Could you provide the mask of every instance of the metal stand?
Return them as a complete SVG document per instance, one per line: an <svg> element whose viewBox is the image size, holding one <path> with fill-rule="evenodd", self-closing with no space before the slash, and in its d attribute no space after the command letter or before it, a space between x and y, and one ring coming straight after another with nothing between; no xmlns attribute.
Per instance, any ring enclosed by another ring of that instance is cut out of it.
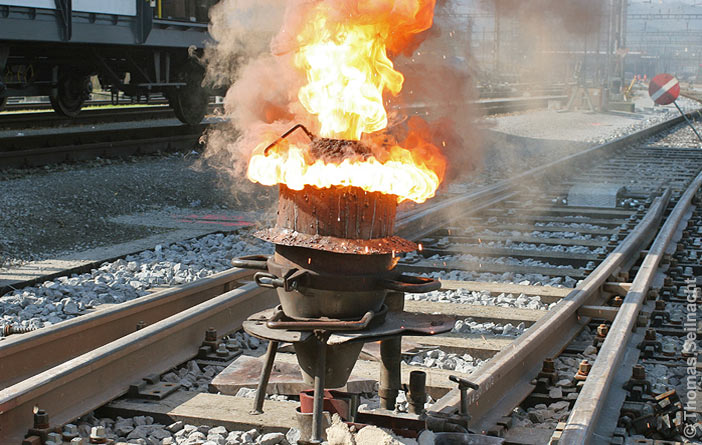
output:
<svg viewBox="0 0 702 445"><path fill-rule="evenodd" d="M318 357L314 380L313 428L310 443L322 443L324 390L326 371L326 355L327 349L326 340L328 339L329 333L322 331L314 337L317 344ZM265 363L261 373L259 382L255 396L253 407L251 414L262 414L266 391L279 344L278 341L271 340L267 349Z"/></svg>
<svg viewBox="0 0 702 445"><path fill-rule="evenodd" d="M385 403L394 405L397 392L400 387L400 345L402 335L433 335L450 331L454 324L453 318L447 315L406 313L401 310L405 299L400 291L388 300L394 303L399 310L388 310L384 319L376 325L370 324L365 329L335 330L317 328L317 321L309 322L313 328L308 330L282 329L269 325L277 309L273 308L254 314L243 323L244 330L250 334L270 341L255 397L253 414L262 412L267 387L278 347L281 342L290 342L297 346L308 344L310 351L304 351L307 356L306 363L312 364L303 373L314 380L314 394L312 424L310 443L323 443L324 409L324 390L326 383L333 384L333 372L327 380L328 367L334 370L345 357L339 357L339 351L346 347L373 341L381 341L383 369L380 387L388 390ZM332 357L333 364L327 365L328 356ZM300 350L298 350L298 362L300 362Z"/></svg>
<svg viewBox="0 0 702 445"><path fill-rule="evenodd" d="M323 411L325 378L326 374L326 352L327 348L326 341L328 337L328 333L322 332L315 336L318 346L319 353L316 371L314 381L313 427L310 443L322 443Z"/></svg>
<svg viewBox="0 0 702 445"><path fill-rule="evenodd" d="M263 405L265 398L266 390L279 344L279 341L270 340L268 346L266 354L266 361L262 370L254 401L254 407L251 414L263 414Z"/></svg>
<svg viewBox="0 0 702 445"><path fill-rule="evenodd" d="M686 115L681 109L675 100L673 103L685 120L690 127L696 135L698 139L702 142L702 138L691 122Z"/></svg>
<svg viewBox="0 0 702 445"><path fill-rule="evenodd" d="M379 389L378 393L381 401L381 408L389 410L394 410L401 385L401 350L402 336L397 336L380 341L380 352L381 364L379 385ZM386 297L385 303L388 307L388 311L401 312L404 307L404 293L400 292L390 292Z"/></svg>

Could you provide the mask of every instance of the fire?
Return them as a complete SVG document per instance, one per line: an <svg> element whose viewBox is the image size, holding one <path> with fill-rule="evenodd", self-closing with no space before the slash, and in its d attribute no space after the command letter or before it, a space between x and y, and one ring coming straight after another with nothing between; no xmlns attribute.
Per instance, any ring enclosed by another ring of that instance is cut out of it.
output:
<svg viewBox="0 0 702 445"><path fill-rule="evenodd" d="M371 156L344 159L337 163L313 158L307 152L307 145L285 141L264 152L273 139L260 143L250 159L247 174L250 180L266 185L282 183L295 190L301 190L306 184L321 188L336 186L356 186L365 190L397 195L400 202L408 199L420 203L434 196L445 172L445 161L438 148L431 143L428 128L412 119L408 122L409 132L402 144L382 133L389 126L384 94L399 95L405 78L395 67L387 53L396 54L409 48L418 34L431 27L435 0L340 0L331 2L316 2L310 8L301 30L297 35L297 46L292 58L295 68L304 73L307 83L300 87L296 97L305 111L315 118L318 124L317 133L322 138L368 141L374 148Z"/></svg>

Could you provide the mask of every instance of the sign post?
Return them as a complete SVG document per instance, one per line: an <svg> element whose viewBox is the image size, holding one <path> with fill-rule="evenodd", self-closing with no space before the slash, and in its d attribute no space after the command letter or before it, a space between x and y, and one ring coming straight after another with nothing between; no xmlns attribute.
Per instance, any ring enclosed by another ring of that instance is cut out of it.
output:
<svg viewBox="0 0 702 445"><path fill-rule="evenodd" d="M654 103L661 105L666 105L673 103L701 142L702 142L702 138L691 122L676 102L676 100L679 96L680 90L679 80L670 74L662 73L655 76L651 81L649 85L649 94Z"/></svg>

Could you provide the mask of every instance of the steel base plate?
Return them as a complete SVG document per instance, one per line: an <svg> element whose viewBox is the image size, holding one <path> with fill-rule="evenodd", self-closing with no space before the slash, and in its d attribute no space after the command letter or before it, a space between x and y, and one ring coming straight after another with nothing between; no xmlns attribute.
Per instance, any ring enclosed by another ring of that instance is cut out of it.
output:
<svg viewBox="0 0 702 445"><path fill-rule="evenodd" d="M407 336L420 336L433 335L448 332L454 327L454 318L450 316L441 314L424 314L405 312L387 312L384 323L377 326L372 325L361 331L337 331L331 334L327 341L327 345L332 345L358 341L363 342L371 342L398 335ZM266 323L274 313L276 309L272 308L252 315L243 324L244 330L255 337L282 342L303 342L314 334L308 331L300 331L273 329L267 328Z"/></svg>

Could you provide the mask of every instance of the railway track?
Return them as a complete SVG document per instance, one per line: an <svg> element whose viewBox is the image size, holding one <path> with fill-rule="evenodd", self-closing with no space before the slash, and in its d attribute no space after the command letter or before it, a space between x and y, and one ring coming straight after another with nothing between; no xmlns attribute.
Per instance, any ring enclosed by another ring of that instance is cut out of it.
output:
<svg viewBox="0 0 702 445"><path fill-rule="evenodd" d="M664 149L647 146L644 140L680 122L680 118L559 160L461 196L453 197L402 215L397 222L397 234L422 243L422 251L401 261L397 267L408 273L432 274L442 279L442 290L424 297L409 295L404 305L407 311L450 314L460 320L497 323L502 333L458 329L448 335L405 342L406 361L402 366L403 382L414 369L427 372L427 391L436 401L430 411L450 415L461 408L461 394L447 377L458 374L480 386L464 394L474 431L507 436L514 443L545 443L532 440L561 436L562 443L579 443L592 432L581 425L599 425L597 399L612 383L598 383L616 369L619 341L638 320L640 301L654 284L663 296L674 284L653 283L651 277L666 250L670 248L673 231L682 224L701 182L702 154L690 149ZM266 401L264 415L249 416L251 400L235 396L239 386L216 380L211 385L222 395L179 391L158 402L125 395L138 380L163 373L199 355L206 330L211 327L221 334L238 330L246 316L276 304L276 295L250 283L250 272L236 269L175 289L158 290L149 295L31 333L11 336L0 342L0 437L17 442L32 426L34 405L50 413L52 425L61 425L99 407L111 415L148 414L158 420L216 424L233 428L258 427L265 431L285 431L293 420L289 402ZM599 352L585 384L562 385L560 396L552 395L546 360L573 361L589 352L581 337L614 320ZM561 417L571 413L567 423L551 428L516 428L507 417L518 405L530 409L543 403L563 405ZM361 359L353 372L359 381L377 379L378 362ZM463 370L430 360L453 353L463 358ZM614 178L618 185L593 190L589 185ZM278 353L279 362L295 363L292 354ZM517 335L505 335L507 323ZM199 356L202 363L211 363L212 357ZM674 268L686 271L682 260ZM611 347L617 350L612 363ZM468 364L465 354L476 360ZM145 327L134 329L143 320Z"/></svg>
<svg viewBox="0 0 702 445"><path fill-rule="evenodd" d="M44 132L5 136L0 138L0 168L35 167L56 163L89 160L98 157L119 157L163 151L180 151L193 149L207 124L219 121L211 118L196 126L176 125L156 125L148 127L91 129L86 127L95 124L157 120L174 118L172 110L166 104L132 108L83 110L73 121L50 112L11 114L0 114L0 129L19 129L71 125L58 132L50 132L51 138ZM475 103L487 115L507 113L547 107L550 101L564 101L567 96L540 96L515 98L483 99ZM423 114L428 106L413 107L412 112Z"/></svg>
<svg viewBox="0 0 702 445"><path fill-rule="evenodd" d="M189 126L171 121L162 122L157 125L143 125L124 128L105 127L93 128L85 126L73 128L68 131L52 132L49 139L46 130L26 135L10 136L1 138L2 146L0 153L0 168L23 167L36 167L55 163L88 160L98 157L108 158L160 152L191 150L198 146L198 140L209 123L216 122L216 119L206 119L199 125ZM162 112L171 113L170 109Z"/></svg>
<svg viewBox="0 0 702 445"><path fill-rule="evenodd" d="M135 106L112 108L87 108L74 118L68 118L51 111L43 111L27 113L6 113L0 114L0 129L7 130L15 129L20 130L31 128L61 127L87 125L92 125L107 122L124 122L144 120L167 119L175 118L173 111L167 104L152 104L154 105Z"/></svg>

